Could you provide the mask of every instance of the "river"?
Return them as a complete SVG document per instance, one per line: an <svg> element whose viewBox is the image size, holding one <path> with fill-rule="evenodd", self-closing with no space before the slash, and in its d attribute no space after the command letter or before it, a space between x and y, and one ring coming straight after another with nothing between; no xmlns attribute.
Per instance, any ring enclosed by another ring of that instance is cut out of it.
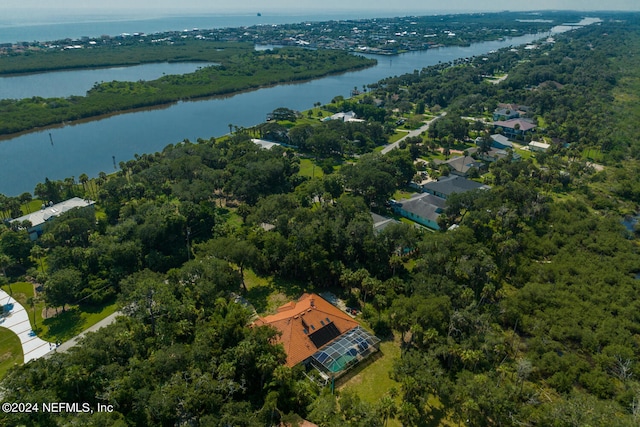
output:
<svg viewBox="0 0 640 427"><path fill-rule="evenodd" d="M399 75L442 62L484 54L504 47L520 45L539 39L541 35L529 35L500 41L476 43L468 47L448 47L408 53L390 57L377 57L379 64L368 69L331 76L308 82L276 86L225 97L218 97L199 101L181 102L164 107L115 115L103 119L71 124L64 126L30 133L0 141L0 193L13 196L26 192L32 192L36 184L47 178L55 180L86 173L92 178L102 171L109 173L115 171L113 157L117 163L133 158L134 154L150 153L162 150L166 145L188 139L206 138L223 135L229 132L229 124L245 127L250 127L265 121L266 114L279 107L303 110L311 108L315 102L327 103L336 95L348 97L351 90L392 75Z"/></svg>
<svg viewBox="0 0 640 427"><path fill-rule="evenodd" d="M191 73L202 67L215 64L200 62L186 62L182 63L161 63L145 64L133 66L61 71L23 75L0 76L0 99L19 99L37 96L47 98L55 97L82 96L97 83L107 81L133 81L144 80L148 81L157 79L166 74L182 74Z"/></svg>

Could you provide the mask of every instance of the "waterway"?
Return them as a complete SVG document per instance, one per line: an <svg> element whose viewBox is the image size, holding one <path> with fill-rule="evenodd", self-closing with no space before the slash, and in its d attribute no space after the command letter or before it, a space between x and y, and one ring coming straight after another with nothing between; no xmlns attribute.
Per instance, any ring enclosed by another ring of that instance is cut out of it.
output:
<svg viewBox="0 0 640 427"><path fill-rule="evenodd" d="M84 96L88 90L92 88L95 83L114 81L125 81L154 80L164 75L192 73L199 68L215 64L199 62L185 62L183 63L157 63L123 67L118 67L37 73L25 75L4 76L0 77L0 99L19 99L37 96L47 98L53 97Z"/></svg>
<svg viewBox="0 0 640 427"><path fill-rule="evenodd" d="M229 96L190 102L181 102L164 107L116 115L101 119L33 132L0 142L0 193L13 196L25 192L32 192L36 184L47 178L55 180L86 173L92 178L100 172L113 172L115 163L133 158L134 154L150 153L162 150L165 146L187 139L194 140L227 134L231 125L249 127L265 121L266 114L279 107L303 110L311 108L315 102L327 103L338 94L348 98L351 90L387 77L411 72L442 62L484 54L504 47L521 45L539 39L542 35L528 35L522 37L474 44L468 47L449 47L409 53L391 57L377 57L378 65L364 70L331 76L308 82L276 86Z"/></svg>

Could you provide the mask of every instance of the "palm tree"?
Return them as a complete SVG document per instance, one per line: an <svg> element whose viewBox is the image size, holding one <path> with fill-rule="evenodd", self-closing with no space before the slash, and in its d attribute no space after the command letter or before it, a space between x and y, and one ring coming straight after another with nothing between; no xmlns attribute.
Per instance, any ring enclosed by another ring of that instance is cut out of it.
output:
<svg viewBox="0 0 640 427"><path fill-rule="evenodd" d="M84 173L79 176L79 180L83 187L83 190L86 194L87 190L86 185L89 180L88 175L85 173Z"/></svg>
<svg viewBox="0 0 640 427"><path fill-rule="evenodd" d="M30 252L31 257L37 260L40 265L42 272L44 273L45 271L42 259L46 252L46 250L37 244L35 244L32 248Z"/></svg>
<svg viewBox="0 0 640 427"><path fill-rule="evenodd" d="M6 277L6 269L10 267L14 262L12 258L8 255L4 254L0 254L0 268L2 271L4 277ZM12 292L11 283L9 280L9 286L10 294L12 297Z"/></svg>
<svg viewBox="0 0 640 427"><path fill-rule="evenodd" d="M29 297L26 302L32 309L33 313L33 330L35 331L37 328L36 306L36 304L39 300L39 299L35 294L33 297Z"/></svg>
<svg viewBox="0 0 640 427"><path fill-rule="evenodd" d="M96 180L98 185L100 186L105 183L107 179L107 175L105 172L101 171L102 172L99 172L97 180Z"/></svg>
<svg viewBox="0 0 640 427"><path fill-rule="evenodd" d="M394 418L397 412L396 404L391 396L385 395L380 399L379 404L379 408L380 414L383 419L383 425L386 426L388 422L389 418Z"/></svg>
<svg viewBox="0 0 640 427"><path fill-rule="evenodd" d="M0 194L0 210L1 218L6 218L6 212L8 209L8 197L3 194Z"/></svg>
<svg viewBox="0 0 640 427"><path fill-rule="evenodd" d="M29 204L32 200L32 194L28 192L23 192L18 198L21 204L26 206L27 212L27 213L31 213L30 207Z"/></svg>

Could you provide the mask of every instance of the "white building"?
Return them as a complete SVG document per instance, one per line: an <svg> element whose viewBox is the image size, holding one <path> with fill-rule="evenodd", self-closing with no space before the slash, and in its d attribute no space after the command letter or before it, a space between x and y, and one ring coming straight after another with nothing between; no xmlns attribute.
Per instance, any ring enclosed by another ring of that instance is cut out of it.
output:
<svg viewBox="0 0 640 427"><path fill-rule="evenodd" d="M341 120L345 122L363 122L366 120L358 119L357 118L355 112L351 111L347 112L340 112L333 115L329 117L329 120Z"/></svg>
<svg viewBox="0 0 640 427"><path fill-rule="evenodd" d="M78 208L82 209L88 207L93 208L94 201L82 199L78 197L75 197L56 204L44 205L42 209L36 212L31 213L15 219L10 222L13 223L21 223L28 220L31 224L28 230L31 240L35 240L42 234L45 223L73 209Z"/></svg>
<svg viewBox="0 0 640 427"><path fill-rule="evenodd" d="M531 141L528 145L530 151L535 152L545 152L550 148L550 144L545 143L537 141Z"/></svg>

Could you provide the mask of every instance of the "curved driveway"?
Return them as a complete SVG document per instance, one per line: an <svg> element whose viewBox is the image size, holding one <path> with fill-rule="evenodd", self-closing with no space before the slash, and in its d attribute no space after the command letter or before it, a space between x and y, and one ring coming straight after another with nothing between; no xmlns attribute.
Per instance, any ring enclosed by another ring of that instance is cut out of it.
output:
<svg viewBox="0 0 640 427"><path fill-rule="evenodd" d="M434 118L428 121L422 126L418 129L409 131L408 133L397 141L384 147L381 151L382 154L385 154L399 146L400 142L409 137L418 136L423 132L427 130L432 122L446 115L446 112L442 112L441 114Z"/></svg>
<svg viewBox="0 0 640 427"><path fill-rule="evenodd" d="M8 329L15 333L20 340L22 346L24 357L24 363L43 356L50 352L55 346L55 344L42 340L33 333L29 319L28 311L19 303L4 291L0 289L0 307L4 307L8 304L13 304L13 308L9 313L7 317L0 317L0 326Z"/></svg>

